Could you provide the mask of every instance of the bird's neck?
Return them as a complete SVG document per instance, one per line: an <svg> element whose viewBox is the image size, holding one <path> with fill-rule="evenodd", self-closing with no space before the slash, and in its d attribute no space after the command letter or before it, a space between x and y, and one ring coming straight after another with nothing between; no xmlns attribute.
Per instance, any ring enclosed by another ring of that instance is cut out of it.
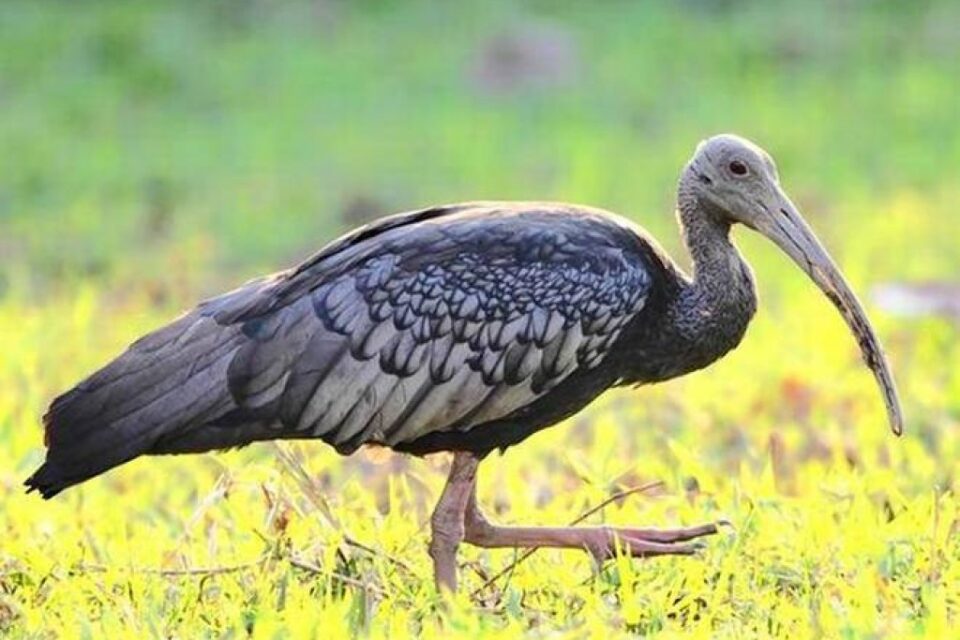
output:
<svg viewBox="0 0 960 640"><path fill-rule="evenodd" d="M698 203L686 198L680 198L678 202L678 213L684 242L691 257L693 266L691 286L710 294L716 293L723 294L728 292L727 287L736 283L739 275L746 265L741 255L730 239L731 224L720 216L706 210Z"/></svg>
<svg viewBox="0 0 960 640"><path fill-rule="evenodd" d="M693 274L675 301L674 314L684 337L696 344L705 347L704 354L714 359L721 356L739 343L756 309L756 294L751 270L730 239L730 224L723 215L711 210L693 194L681 188L678 197L678 210L685 243L693 261Z"/></svg>

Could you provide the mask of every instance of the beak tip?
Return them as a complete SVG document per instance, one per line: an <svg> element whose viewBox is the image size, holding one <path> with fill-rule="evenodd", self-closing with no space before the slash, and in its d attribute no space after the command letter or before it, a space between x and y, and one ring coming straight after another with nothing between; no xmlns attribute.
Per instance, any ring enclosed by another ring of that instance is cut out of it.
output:
<svg viewBox="0 0 960 640"><path fill-rule="evenodd" d="M890 427L892 432L895 436L900 437L903 435L903 416L897 409L895 412L891 412L890 417Z"/></svg>

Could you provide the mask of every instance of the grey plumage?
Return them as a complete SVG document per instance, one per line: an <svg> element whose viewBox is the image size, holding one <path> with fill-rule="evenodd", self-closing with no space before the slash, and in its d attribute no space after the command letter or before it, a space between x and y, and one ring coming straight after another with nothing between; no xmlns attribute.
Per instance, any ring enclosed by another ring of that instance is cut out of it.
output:
<svg viewBox="0 0 960 640"><path fill-rule="evenodd" d="M317 437L347 453L368 442L398 447L435 431L468 431L531 404L578 369L595 368L626 323L643 308L651 280L646 263L622 249L624 238L634 234L627 223L591 209L556 205L479 203L431 209L388 218L336 241L296 269L262 279L204 303L190 313L135 343L127 352L53 403L45 419L49 449L46 463L28 482L47 496L143 453L194 451L207 446L230 447L268 438Z"/></svg>
<svg viewBox="0 0 960 640"><path fill-rule="evenodd" d="M765 152L739 137L724 135L703 142L682 173L676 207L695 268L692 279L676 268L647 234L615 215L585 207L547 203L473 203L438 207L392 216L346 234L294 269L255 281L210 301L132 345L128 351L54 401L45 416L47 459L26 484L46 497L140 455L202 451L276 438L320 438L346 454L369 442L412 453L451 450L480 454L511 445L581 409L610 385L656 383L706 366L739 344L757 305L751 271L729 239L731 226L740 222L766 235L794 260L838 308L854 333L884 395L892 428L900 433L902 417L892 375L861 306L831 259L781 188L773 162Z"/></svg>

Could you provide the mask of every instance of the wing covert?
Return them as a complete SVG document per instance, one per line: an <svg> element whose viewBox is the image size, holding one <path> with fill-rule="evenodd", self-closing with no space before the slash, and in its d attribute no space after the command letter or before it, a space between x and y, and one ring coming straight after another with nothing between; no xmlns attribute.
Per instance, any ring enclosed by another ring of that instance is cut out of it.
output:
<svg viewBox="0 0 960 640"><path fill-rule="evenodd" d="M307 437L320 437L346 452L368 442L393 446L435 431L465 430L508 415L539 398L577 370L598 366L627 322L642 309L652 282L643 263L626 252L609 228L593 221L545 214L496 218L478 216L444 224L420 224L380 239L376 251L368 251L350 267L313 283L295 301L244 321L243 330L250 339L230 365L230 390L243 410L275 410L279 430Z"/></svg>

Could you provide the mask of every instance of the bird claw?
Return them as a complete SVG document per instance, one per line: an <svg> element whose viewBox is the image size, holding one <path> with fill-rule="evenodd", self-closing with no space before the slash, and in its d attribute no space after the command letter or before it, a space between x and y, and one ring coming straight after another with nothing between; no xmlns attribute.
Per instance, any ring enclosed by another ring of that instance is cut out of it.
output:
<svg viewBox="0 0 960 640"><path fill-rule="evenodd" d="M652 529L610 528L602 530L602 538L588 541L587 548L599 563L617 556L618 547L625 555L635 557L648 557L664 555L694 555L702 552L709 547L704 541L696 539L704 536L717 534L721 527L735 529L728 519L721 519L714 522L684 528L670 529Z"/></svg>

